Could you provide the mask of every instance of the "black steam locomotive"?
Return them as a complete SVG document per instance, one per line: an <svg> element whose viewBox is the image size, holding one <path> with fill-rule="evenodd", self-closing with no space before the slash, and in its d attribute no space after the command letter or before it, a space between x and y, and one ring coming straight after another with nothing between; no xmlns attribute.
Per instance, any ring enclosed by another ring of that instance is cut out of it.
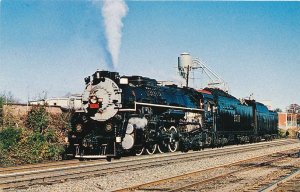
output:
<svg viewBox="0 0 300 192"><path fill-rule="evenodd" d="M185 152L192 149L199 150L209 146L221 146L231 143L257 142L262 139L269 140L277 136L277 113L269 110L266 106L253 100L239 100L222 90L214 88L206 88L202 90L197 90L187 87L179 87L175 85L160 85L156 80L140 76L124 76L120 77L119 73L106 71L96 71L93 75L85 78L86 87L82 97L82 110L76 111L72 119L72 130L69 135L69 144L68 153L76 158L118 158L125 154L133 154L140 155L144 153L153 154L157 152L174 152L178 150Z"/></svg>

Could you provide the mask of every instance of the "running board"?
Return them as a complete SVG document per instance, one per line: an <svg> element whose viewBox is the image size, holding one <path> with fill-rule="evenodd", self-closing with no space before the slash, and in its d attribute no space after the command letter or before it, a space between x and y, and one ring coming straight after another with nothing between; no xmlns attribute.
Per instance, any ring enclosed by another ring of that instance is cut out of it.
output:
<svg viewBox="0 0 300 192"><path fill-rule="evenodd" d="M79 155L75 155L75 158L84 159L82 158L91 159L105 159L109 157L113 157L114 156L102 155L81 155L83 156Z"/></svg>

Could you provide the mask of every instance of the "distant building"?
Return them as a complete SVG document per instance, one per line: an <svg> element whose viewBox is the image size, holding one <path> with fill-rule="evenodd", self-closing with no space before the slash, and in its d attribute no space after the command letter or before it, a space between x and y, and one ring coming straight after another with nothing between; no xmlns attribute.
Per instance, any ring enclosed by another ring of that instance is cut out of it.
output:
<svg viewBox="0 0 300 192"><path fill-rule="evenodd" d="M81 95L71 95L70 97L56 98L50 98L43 100L29 101L29 105L39 105L56 106L60 107L63 109L74 109L76 110L81 108Z"/></svg>
<svg viewBox="0 0 300 192"><path fill-rule="evenodd" d="M300 118L299 114L284 112L279 112L278 115L278 127L281 129L287 130L288 129L293 129L298 127L299 118Z"/></svg>

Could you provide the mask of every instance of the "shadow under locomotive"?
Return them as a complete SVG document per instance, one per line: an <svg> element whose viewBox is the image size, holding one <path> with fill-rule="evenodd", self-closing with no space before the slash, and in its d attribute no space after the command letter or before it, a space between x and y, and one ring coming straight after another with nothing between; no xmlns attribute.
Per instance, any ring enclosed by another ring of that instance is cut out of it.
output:
<svg viewBox="0 0 300 192"><path fill-rule="evenodd" d="M69 145L67 151L68 155L77 158L119 158L125 154L131 154L140 155L144 153L150 154L168 152L195 150L200 150L206 147L223 146L230 143L238 143L257 142L262 139L270 140L276 137L278 132L277 119L277 113L269 110L266 106L254 100L239 100L222 90L214 88L206 88L202 90L197 90L187 87L179 87L175 85L160 85L156 80L139 76L120 76L117 72L101 71L96 71L93 75L85 78L86 87L82 96L82 110L76 111L72 119L72 130L68 136Z"/></svg>

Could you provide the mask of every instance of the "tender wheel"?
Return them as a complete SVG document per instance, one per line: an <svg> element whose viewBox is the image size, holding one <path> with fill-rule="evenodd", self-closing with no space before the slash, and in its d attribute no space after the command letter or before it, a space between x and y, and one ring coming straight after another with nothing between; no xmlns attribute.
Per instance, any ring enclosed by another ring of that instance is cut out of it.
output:
<svg viewBox="0 0 300 192"><path fill-rule="evenodd" d="M147 149L146 147L146 152L150 155L154 154L155 153L157 148L157 144L148 144Z"/></svg>
<svg viewBox="0 0 300 192"><path fill-rule="evenodd" d="M171 140L169 144L168 143L168 148L170 152L174 152L178 150L179 148L179 143L176 138L177 134L177 129L173 126L171 127L170 127L169 131L171 135Z"/></svg>
<svg viewBox="0 0 300 192"><path fill-rule="evenodd" d="M135 152L136 156L140 156L141 155L144 153L145 147L139 147L135 149Z"/></svg>

